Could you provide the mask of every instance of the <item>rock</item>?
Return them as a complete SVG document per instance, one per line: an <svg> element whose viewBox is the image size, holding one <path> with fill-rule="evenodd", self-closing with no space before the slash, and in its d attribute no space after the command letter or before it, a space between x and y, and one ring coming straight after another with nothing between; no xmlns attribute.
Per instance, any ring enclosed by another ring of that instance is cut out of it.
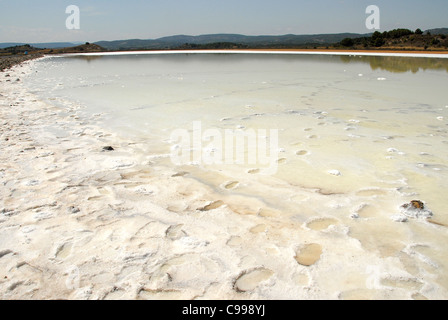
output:
<svg viewBox="0 0 448 320"><path fill-rule="evenodd" d="M38 58L42 56L41 54L30 54L28 55L18 55L4 56L0 56L0 72L5 71L8 69L12 68L13 66L18 65L28 60L30 60ZM10 74L6 74L5 77L10 77Z"/></svg>
<svg viewBox="0 0 448 320"><path fill-rule="evenodd" d="M408 203L404 204L400 207L401 211L401 213L407 217L412 218L422 218L426 219L433 216L433 213L425 207L425 205L422 201L418 200L413 200Z"/></svg>
<svg viewBox="0 0 448 320"><path fill-rule="evenodd" d="M419 200L412 200L411 202L406 204L402 205L403 208L407 208L412 207L416 209L422 209L422 211L425 207L423 202Z"/></svg>
<svg viewBox="0 0 448 320"><path fill-rule="evenodd" d="M104 148L103 146L103 151L114 151L114 148L111 146L105 146Z"/></svg>

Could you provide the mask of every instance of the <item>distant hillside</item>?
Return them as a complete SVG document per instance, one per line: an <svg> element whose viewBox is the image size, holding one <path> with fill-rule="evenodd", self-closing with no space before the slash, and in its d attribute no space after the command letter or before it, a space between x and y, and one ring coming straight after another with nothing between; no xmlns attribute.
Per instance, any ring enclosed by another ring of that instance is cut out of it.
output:
<svg viewBox="0 0 448 320"><path fill-rule="evenodd" d="M87 43L81 45L64 48L54 49L49 49L43 50L40 52L45 53L61 54L66 53L83 53L98 52L102 52L107 51L102 47L96 44L92 44L87 42Z"/></svg>
<svg viewBox="0 0 448 320"><path fill-rule="evenodd" d="M231 43L240 47L263 48L279 48L309 45L328 45L339 42L343 39L348 37L355 38L369 36L367 34L343 33L341 34L296 35L266 36L248 36L237 34L212 34L195 36L179 35L150 40L133 39L112 41L102 41L94 43L108 50L132 50L155 49L176 49L180 47L199 45L206 45L218 43Z"/></svg>
<svg viewBox="0 0 448 320"><path fill-rule="evenodd" d="M87 43L83 44L66 42L29 44L15 43L0 43L0 55L24 54L24 51L48 54L55 53L78 53L110 51L151 50L196 49L298 49L310 48L331 49L385 49L408 50L448 50L448 28L439 28L422 31L418 29L414 31L402 29L364 34L350 33L303 35L297 35L291 34L275 36L270 35L252 36L237 34L208 34L196 36L180 35L145 40L139 39L133 39L110 41L100 41L93 44Z"/></svg>
<svg viewBox="0 0 448 320"><path fill-rule="evenodd" d="M42 54L51 54L74 53L102 52L106 51L105 49L95 44L85 43L86 44L76 46L72 46L65 48L47 49L37 48L28 44L9 47L0 49L0 56L16 56Z"/></svg>
<svg viewBox="0 0 448 320"><path fill-rule="evenodd" d="M0 54L3 55L12 55L36 52L42 49L26 44L24 45L19 45L8 47L1 49L0 50Z"/></svg>
<svg viewBox="0 0 448 320"><path fill-rule="evenodd" d="M425 31L426 32L430 31L429 32L434 35L448 35L448 28L438 28L434 29L430 29Z"/></svg>
<svg viewBox="0 0 448 320"><path fill-rule="evenodd" d="M52 42L50 43L29 43L29 45L36 48L47 49L63 48L68 47L72 47L80 44L81 43L61 42ZM8 48L9 47L22 46L28 44L26 43L0 43L0 49Z"/></svg>

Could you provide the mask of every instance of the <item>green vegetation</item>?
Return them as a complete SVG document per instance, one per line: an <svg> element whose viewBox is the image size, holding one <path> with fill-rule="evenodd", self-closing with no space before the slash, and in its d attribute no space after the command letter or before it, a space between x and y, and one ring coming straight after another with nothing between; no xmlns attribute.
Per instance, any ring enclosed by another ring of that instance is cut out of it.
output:
<svg viewBox="0 0 448 320"><path fill-rule="evenodd" d="M352 47L355 43L353 39L349 38L346 38L341 41L341 45L345 47Z"/></svg>
<svg viewBox="0 0 448 320"><path fill-rule="evenodd" d="M437 51L446 50L448 47L448 41L445 34L434 34L427 30L426 34L420 29L418 29L414 32L408 29L401 28L382 32L376 31L369 37L364 37L352 39L348 38L342 40L342 41L335 45L335 48L345 48L349 47L353 49L379 49L402 50L430 50ZM434 29L443 31L446 29Z"/></svg>

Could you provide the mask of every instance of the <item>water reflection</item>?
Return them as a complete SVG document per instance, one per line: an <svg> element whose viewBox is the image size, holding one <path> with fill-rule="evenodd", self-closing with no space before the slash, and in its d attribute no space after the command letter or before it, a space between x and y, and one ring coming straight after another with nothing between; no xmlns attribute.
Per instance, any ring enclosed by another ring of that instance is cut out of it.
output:
<svg viewBox="0 0 448 320"><path fill-rule="evenodd" d="M256 55L244 54L240 55L228 54L206 54L202 55L183 53L181 54L159 55L133 55L133 54L118 56L88 56L76 55L65 57L82 61L90 62L94 60L112 61L130 62L134 63L162 61L173 64L180 63L184 64L187 56L189 62L195 61L203 63L221 64L227 62L232 64L239 63L256 62L271 62L276 61L296 63L296 62L315 63L321 64L326 63L336 63L341 61L348 64L358 63L363 64L369 64L372 70L382 70L397 73L404 73L409 72L416 73L420 71L433 70L439 70L448 72L448 59L424 57L407 57L385 56L364 56L315 55L286 55L276 54Z"/></svg>
<svg viewBox="0 0 448 320"><path fill-rule="evenodd" d="M74 55L72 56L68 56L64 57L67 58L77 60L85 61L89 63L92 61L101 59L104 56L98 55L99 56L95 55L90 56L84 55Z"/></svg>
<svg viewBox="0 0 448 320"><path fill-rule="evenodd" d="M421 57L412 57L378 56L340 56L341 61L345 63L369 63L372 70L383 70L395 73L404 73L409 72L416 73L420 71L433 70L444 70L448 73L448 59Z"/></svg>

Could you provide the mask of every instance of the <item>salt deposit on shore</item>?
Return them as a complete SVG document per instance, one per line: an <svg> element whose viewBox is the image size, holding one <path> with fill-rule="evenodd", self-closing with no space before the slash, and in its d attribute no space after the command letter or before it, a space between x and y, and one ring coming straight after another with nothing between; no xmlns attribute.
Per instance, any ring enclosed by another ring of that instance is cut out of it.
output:
<svg viewBox="0 0 448 320"><path fill-rule="evenodd" d="M448 291L434 275L441 266L427 257L424 246L410 243L394 257L368 250L353 236L345 222L333 217L321 217L307 221L284 220L279 212L259 199L230 192L245 182L243 174L239 182L223 177L221 187L203 184L187 171L160 165L151 154L142 153L138 145L96 125L96 119L80 119L77 106L62 109L45 103L22 87L20 78L30 71L33 62L29 62L0 76L0 146L0 299L425 299L447 299ZM408 224L389 221L392 232L407 232ZM297 196L297 190L279 182L278 188L284 188L285 199ZM305 199L307 191L316 198L315 190L301 190ZM339 196L318 194L322 197Z"/></svg>

